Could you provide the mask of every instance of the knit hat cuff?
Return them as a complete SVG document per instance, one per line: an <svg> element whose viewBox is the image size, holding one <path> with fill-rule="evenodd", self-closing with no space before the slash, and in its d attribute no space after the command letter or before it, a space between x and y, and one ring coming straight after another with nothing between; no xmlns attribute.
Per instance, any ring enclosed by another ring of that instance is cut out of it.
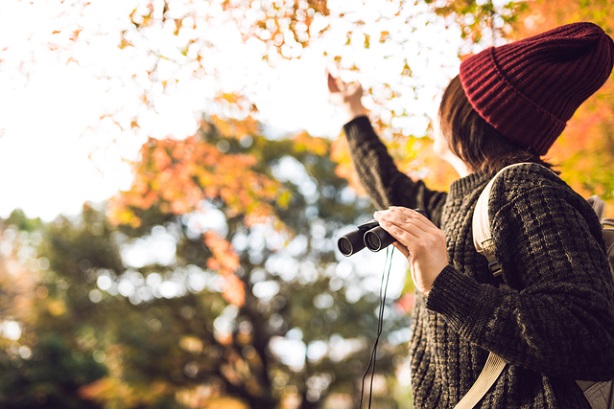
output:
<svg viewBox="0 0 614 409"><path fill-rule="evenodd" d="M543 109L516 88L498 66L494 52L495 48L491 48L464 61L460 68L460 79L470 104L483 119L506 137L524 146L531 146L541 155L545 154L565 128L566 123Z"/></svg>

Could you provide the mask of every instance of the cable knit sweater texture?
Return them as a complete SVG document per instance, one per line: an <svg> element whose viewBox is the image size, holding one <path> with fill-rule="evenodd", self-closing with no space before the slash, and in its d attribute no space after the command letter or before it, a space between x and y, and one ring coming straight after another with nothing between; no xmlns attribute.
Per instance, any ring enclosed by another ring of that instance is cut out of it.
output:
<svg viewBox="0 0 614 409"><path fill-rule="evenodd" d="M449 264L439 275L426 299L418 294L412 320L412 337L410 342L412 391L416 408L452 408L471 387L483 367L489 351L493 351L510 363L478 407L485 408L589 408L574 379L603 380L614 378L614 290L601 236L599 221L584 199L571 190L560 178L538 165L525 165L508 170L493 186L489 203L489 214L497 258L502 268L505 285L499 286L488 270L486 260L476 252L472 240L471 219L479 195L492 176L478 172L458 180L452 184L448 193L431 191L420 181L414 181L399 171L366 117L358 117L344 126L355 167L375 206L381 209L393 205L424 209L432 221L446 233Z"/></svg>

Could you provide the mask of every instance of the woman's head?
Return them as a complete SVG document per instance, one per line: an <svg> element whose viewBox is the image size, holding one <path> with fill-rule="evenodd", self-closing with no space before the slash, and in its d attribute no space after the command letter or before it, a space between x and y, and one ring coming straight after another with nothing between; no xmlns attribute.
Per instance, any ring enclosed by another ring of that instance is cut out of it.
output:
<svg viewBox="0 0 614 409"><path fill-rule="evenodd" d="M452 81L445 93L440 108L442 130L448 141L450 149L474 170L489 168L489 161L500 160L501 155L517 153L524 157L529 154L537 158L545 154L563 130L576 109L607 80L614 64L614 42L597 26L591 23L576 23L560 27L530 38L497 47L492 47L468 58L461 64L459 76Z"/></svg>
<svg viewBox="0 0 614 409"><path fill-rule="evenodd" d="M441 136L435 140L435 151L441 156L445 157L447 150L459 158L473 171L479 171L494 172L510 164L518 162L541 162L540 157L531 147L519 145L505 137L479 115L469 102L458 76L453 78L444 92L439 109L439 122Z"/></svg>

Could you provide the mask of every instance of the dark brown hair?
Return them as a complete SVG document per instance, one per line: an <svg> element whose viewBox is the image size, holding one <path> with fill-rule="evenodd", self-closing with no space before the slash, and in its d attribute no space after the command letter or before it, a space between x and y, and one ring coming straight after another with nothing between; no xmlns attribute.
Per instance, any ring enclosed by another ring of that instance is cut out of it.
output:
<svg viewBox="0 0 614 409"><path fill-rule="evenodd" d="M552 164L546 162L530 147L522 146L506 138L483 119L471 106L462 87L459 77L455 76L451 81L444 92L439 109L441 131L448 144L451 151L468 165L472 171L483 171L489 173L494 173L506 166L514 163L525 162L537 163L552 169Z"/></svg>

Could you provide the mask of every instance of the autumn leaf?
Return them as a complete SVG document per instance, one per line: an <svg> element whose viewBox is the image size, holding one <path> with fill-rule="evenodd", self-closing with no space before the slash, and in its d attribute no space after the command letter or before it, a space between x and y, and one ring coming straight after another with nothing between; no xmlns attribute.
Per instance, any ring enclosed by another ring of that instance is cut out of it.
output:
<svg viewBox="0 0 614 409"><path fill-rule="evenodd" d="M151 138L141 147L141 160L135 165L135 177L131 188L113 199L110 208L110 219L117 224L139 225L134 210L140 209L144 210L156 205L162 210L174 214L183 214L199 210L203 201L221 199L227 204L227 212L229 216L244 215L250 224L274 217L273 204L277 196L284 193L279 183L253 169L257 163L256 157L245 154L222 154L217 147L204 142L198 135L180 141L172 139L158 140ZM233 123L229 126L249 132L253 124L248 120L246 124ZM222 122L217 120L216 130Z"/></svg>
<svg viewBox="0 0 614 409"><path fill-rule="evenodd" d="M326 155L328 151L328 142L322 138L313 137L306 132L300 132L294 136L293 140L295 148L297 152L310 152L319 155Z"/></svg>

